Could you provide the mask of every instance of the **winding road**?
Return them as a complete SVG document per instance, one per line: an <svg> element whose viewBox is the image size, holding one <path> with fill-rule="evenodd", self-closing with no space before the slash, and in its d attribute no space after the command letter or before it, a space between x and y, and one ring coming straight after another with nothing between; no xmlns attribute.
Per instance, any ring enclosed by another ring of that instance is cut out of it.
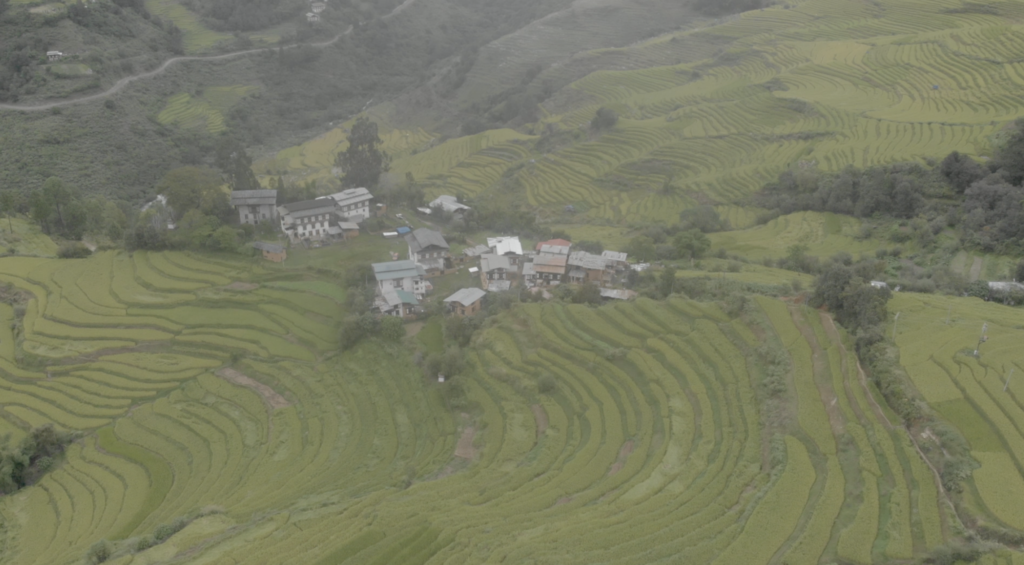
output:
<svg viewBox="0 0 1024 565"><path fill-rule="evenodd" d="M0 110L29 112L44 111L54 108L103 99L119 92L132 82L161 74L174 64L187 61L211 61L231 59L259 53L277 47L264 47L210 56L184 56L176 57L166 60L157 68L146 72L122 78L106 91L81 97L37 104L18 105L14 104L0 104ZM301 46L323 48L332 45L353 30L353 25L329 40L321 42L304 44L295 44L279 47L283 49L289 49ZM388 19L396 15L412 4L416 0L404 0L400 5L380 19Z"/></svg>

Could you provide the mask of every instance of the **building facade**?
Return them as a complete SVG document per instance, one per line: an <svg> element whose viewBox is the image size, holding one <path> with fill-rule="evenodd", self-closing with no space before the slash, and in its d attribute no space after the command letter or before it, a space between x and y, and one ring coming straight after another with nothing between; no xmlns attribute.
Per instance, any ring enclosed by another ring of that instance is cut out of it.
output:
<svg viewBox="0 0 1024 565"><path fill-rule="evenodd" d="M261 190L231 191L230 205L235 208L239 215L239 223L256 225L263 221L274 221L278 218L277 197L277 190Z"/></svg>
<svg viewBox="0 0 1024 565"><path fill-rule="evenodd" d="M334 213L336 205L334 200L330 198L318 198L318 199L287 204L278 207L278 212L282 229L293 243L297 243L303 240L320 241L329 237L329 227L337 224L337 218Z"/></svg>

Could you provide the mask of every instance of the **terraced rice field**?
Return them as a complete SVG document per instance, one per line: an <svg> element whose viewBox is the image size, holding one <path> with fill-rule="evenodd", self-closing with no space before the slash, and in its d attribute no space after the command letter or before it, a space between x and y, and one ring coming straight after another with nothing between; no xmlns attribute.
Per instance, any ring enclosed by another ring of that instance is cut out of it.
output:
<svg viewBox="0 0 1024 565"><path fill-rule="evenodd" d="M1019 345L1024 338L1019 311L979 300L899 293L890 304L890 311L901 313L896 329L896 340L901 352L901 361L921 395L940 415L959 429L970 444L972 455L980 466L974 471L967 498L975 511L992 517L997 524L1016 529L1024 529L1024 515L1013 501L1024 493L1024 406L1018 400L1024 392L1024 359ZM979 358L973 355L985 322L989 340L981 345Z"/></svg>
<svg viewBox="0 0 1024 565"><path fill-rule="evenodd" d="M600 69L562 89L544 104L541 121L519 128L523 132L581 130L575 142L541 154L530 147L537 137L500 130L452 140L395 161L392 170L426 181L428 196L457 192L470 196L489 190L506 190L510 175L525 189L525 200L543 210L557 210L569 203L585 208L587 218L602 222L673 221L681 210L700 204L715 204L740 227L751 226L753 214L742 209L746 197L796 162L805 161L828 171L940 156L954 150L976 156L989 154L992 134L1024 112L1016 97L1024 78L1014 47L1024 35L1018 16L1024 12L1024 1L1001 2L990 14L960 10L960 0L884 0L874 3L853 3L840 0L809 0L746 13L714 26L674 33L624 48L580 54L568 65L589 61ZM587 126L599 106L611 107L621 115L617 126L599 136L592 135ZM470 93L488 88L493 73L483 68L470 72L464 91ZM494 135L508 136L509 140L480 142Z"/></svg>
<svg viewBox="0 0 1024 565"><path fill-rule="evenodd" d="M808 212L798 212L777 218L765 224L747 229L709 234L714 248L722 248L730 252L757 260L767 257L776 259L787 255L789 248L795 245L807 246L809 255L830 256L841 251L856 255L865 253L873 255L876 250L891 244L878 238L858 239L861 221L851 217L828 213Z"/></svg>
<svg viewBox="0 0 1024 565"><path fill-rule="evenodd" d="M186 128L204 129L210 133L218 133L226 129L224 122L224 113L249 93L258 90L258 87L242 85L221 87L211 87L204 90L201 96L194 97L187 93L179 93L169 98L163 110L158 114L157 119L162 125L175 125Z"/></svg>
<svg viewBox="0 0 1024 565"><path fill-rule="evenodd" d="M572 305L521 304L476 338L464 374L454 381L465 390L467 408L451 411L439 385L425 381L403 348L369 342L341 355L333 353L342 293L325 281L260 283L259 264L178 253L105 253L83 260L4 258L0 278L32 294L16 349L12 335L0 335L3 426L12 429L51 422L85 432L60 467L37 484L0 500L4 554L10 563L76 564L97 539L127 540L198 509L217 506L223 512L200 519L159 547L112 561L137 565L174 558L187 563L308 563L601 562L811 563L909 558L944 542L943 517L932 478L900 429L890 426L859 379L848 341L818 312L767 299L758 300L749 322L729 318L714 305L684 301L622 303L597 309ZM759 410L760 366L753 351L765 340L786 350L794 363L785 394L795 410L766 431ZM14 314L0 307L0 327ZM32 365L19 358L32 352L40 357Z"/></svg>

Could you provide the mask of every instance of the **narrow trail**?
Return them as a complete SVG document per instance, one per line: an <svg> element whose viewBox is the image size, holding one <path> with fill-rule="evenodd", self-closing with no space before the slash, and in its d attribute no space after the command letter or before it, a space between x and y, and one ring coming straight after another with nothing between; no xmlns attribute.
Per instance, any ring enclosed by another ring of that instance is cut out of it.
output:
<svg viewBox="0 0 1024 565"><path fill-rule="evenodd" d="M31 112L45 111L54 108L103 99L121 91L132 82L153 77L161 74L176 63L191 61L212 61L233 59L263 52L269 49L274 49L278 47L261 47L217 55L203 56L181 56L172 58L165 61L157 68L146 72L121 78L111 87L103 92L75 98L45 103L20 105L14 104L0 104L0 110ZM351 33L354 28L350 25L347 29L339 33L331 39L320 42L304 44L293 44L279 47L286 50L301 46L324 48L333 45L343 37ZM404 0L400 5L380 19L384 20L388 19L403 11L417 0Z"/></svg>

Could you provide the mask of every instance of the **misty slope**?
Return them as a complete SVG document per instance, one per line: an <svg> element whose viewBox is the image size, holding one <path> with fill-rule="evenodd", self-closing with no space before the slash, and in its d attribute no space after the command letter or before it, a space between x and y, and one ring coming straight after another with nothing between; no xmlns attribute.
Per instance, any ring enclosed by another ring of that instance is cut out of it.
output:
<svg viewBox="0 0 1024 565"><path fill-rule="evenodd" d="M746 13L714 26L670 33L629 47L582 52L537 74L526 88L539 90L563 76L594 71L547 96L531 121L512 120L515 131L497 130L466 137L395 147L400 156L391 168L399 177L410 171L429 194L460 193L466 196L513 194L551 216L570 203L592 223L671 220L682 210L697 204L718 204L725 213L784 169L800 161L828 170L942 156L953 150L984 157L1000 127L1024 113L1015 96L1024 80L1024 69L1014 54L1024 32L1017 19L1024 11L1024 2L1001 2L983 10L965 9L959 1L931 2L901 0L873 3L809 0L785 9L779 7ZM339 145L319 142L288 151L289 160L266 161L276 169L293 167L305 174L323 174L316 156L336 151ZM468 101L499 89L488 76L498 70L479 63L469 73L455 100ZM621 116L617 126L599 135L587 127L599 106L611 107ZM406 112L386 104L369 112L401 133ZM494 61L513 52L492 45Z"/></svg>

